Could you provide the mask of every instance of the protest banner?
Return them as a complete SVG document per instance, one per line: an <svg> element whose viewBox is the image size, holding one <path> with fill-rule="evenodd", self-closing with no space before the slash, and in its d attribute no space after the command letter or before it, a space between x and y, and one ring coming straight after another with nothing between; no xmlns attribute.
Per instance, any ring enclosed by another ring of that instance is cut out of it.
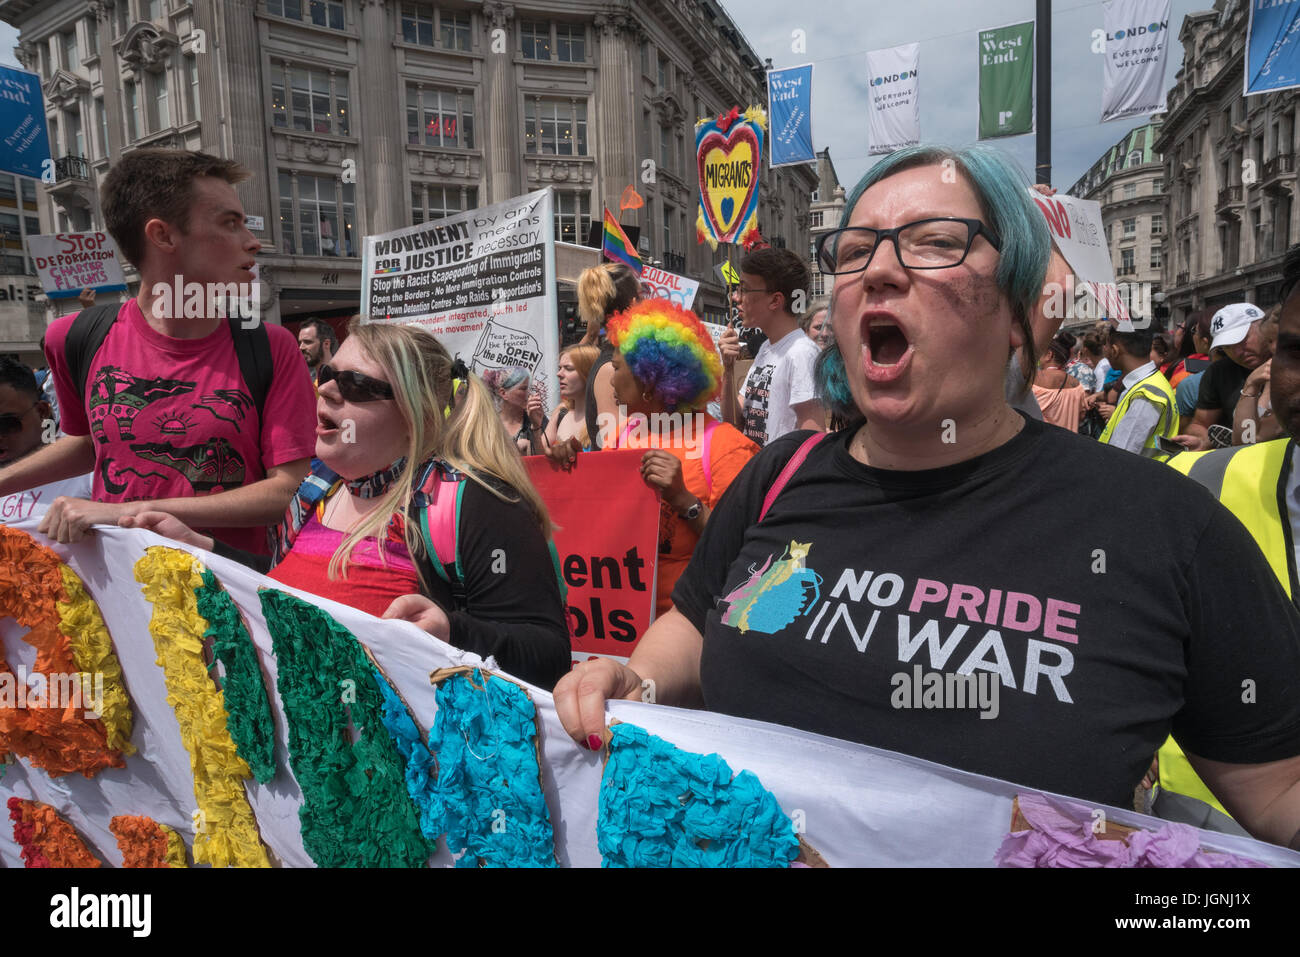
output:
<svg viewBox="0 0 1300 957"><path fill-rule="evenodd" d="M1289 89L1300 86L1300 3L1274 0L1250 0L1246 44L1244 90L1245 95L1259 94Z"/></svg>
<svg viewBox="0 0 1300 957"><path fill-rule="evenodd" d="M557 395L558 338L552 193L548 188L500 203L364 239L363 250L362 313L372 321L415 323L435 335L454 356L460 356L474 373L513 367L526 369L551 397Z"/></svg>
<svg viewBox="0 0 1300 957"><path fill-rule="evenodd" d="M978 35L979 79L979 110L978 139L983 139L1024 134L1034 132L1033 90L1034 86L1034 22L1022 23L980 31Z"/></svg>
<svg viewBox="0 0 1300 957"><path fill-rule="evenodd" d="M45 234L26 236L27 248L47 297L52 300L76 298L83 289L88 287L98 292L125 291L127 287L114 240L105 232Z"/></svg>
<svg viewBox="0 0 1300 957"><path fill-rule="evenodd" d="M0 171L53 182L52 161L40 75L10 66L0 66L0 129L3 133L4 150L0 150Z"/></svg>
<svg viewBox="0 0 1300 957"><path fill-rule="evenodd" d="M700 195L697 219L697 242L707 242L714 250L719 243L746 243L758 238L757 211L763 137L767 126L767 117L761 107L751 107L742 114L737 106L719 117L700 119L696 125L696 155Z"/></svg>
<svg viewBox="0 0 1300 957"><path fill-rule="evenodd" d="M700 281L649 266L644 266L641 275L642 286L648 291L650 298L661 298L669 300L684 309L690 309L700 286Z"/></svg>
<svg viewBox="0 0 1300 957"><path fill-rule="evenodd" d="M870 155L887 154L899 149L920 144L918 58L919 43L911 43L888 49L871 51L866 55L871 110L868 114Z"/></svg>
<svg viewBox="0 0 1300 957"><path fill-rule="evenodd" d="M811 120L811 92L813 65L807 64L786 69L769 71L767 75L771 125L770 166L774 168L781 166L816 162Z"/></svg>
<svg viewBox="0 0 1300 957"><path fill-rule="evenodd" d="M1100 203L1076 198L1060 193L1047 197L1030 187L1029 195L1044 216L1053 240L1075 275L1084 282L1084 288L1095 298L1101 313L1093 318L1115 318L1126 324L1132 319L1128 305L1115 282L1113 265L1106 241ZM1046 307L1050 318L1072 318L1076 316L1073 288L1060 291L1059 301L1054 302L1050 297ZM1143 320L1149 324L1149 313Z"/></svg>
<svg viewBox="0 0 1300 957"><path fill-rule="evenodd" d="M580 455L571 472L560 469L543 456L525 456L524 463L557 528L554 536L562 578L567 585L573 659L580 662L594 656L612 657L625 662L653 618L658 541L659 510L655 494L642 481L639 469L641 450L607 450L598 454ZM592 521L594 504L600 511L600 521Z"/></svg>
<svg viewBox="0 0 1300 957"><path fill-rule="evenodd" d="M1164 77L1171 4L1169 0L1109 0L1104 4L1105 58L1101 122L1164 111L1166 104Z"/></svg>
<svg viewBox="0 0 1300 957"><path fill-rule="evenodd" d="M47 711L46 738L14 740L0 751L0 801L9 818L0 829L0 867L23 868L79 859L115 867L144 858L141 835L164 833L167 857L212 866L448 866L466 827L474 847L460 863L528 864L550 855L561 866L598 867L629 830L658 861L696 864L736 859L701 855L701 846L680 831L681 801L705 797L674 794L671 814L660 801L633 801L632 818L611 834L604 823L611 792L641 790L636 781L608 779L629 764L579 748L560 724L551 694L534 686L508 681L513 710L536 732L524 743L535 755L535 787L512 775L509 794L485 789L483 813L453 822L428 800L460 801L458 754L488 762L502 740L495 724L443 688L482 661L403 622L385 620L281 585L229 560L139 530L102 527L76 544L50 549L35 529L46 509L43 503L0 529L0 561L27 569L27 579L0 578L0 661L0 728ZM728 763L722 778L709 777L710 801L726 802L729 775L749 771L773 822L790 828L831 866L991 866L1011 853L1023 862L1026 821L1032 831L1044 792L896 753L752 720L655 705L650 684L639 701L609 701L607 717L657 736L700 762L715 754ZM93 717L81 703L64 710L31 700L37 648L88 644L99 642L97 671L115 665ZM37 763L62 753L74 764L90 754L58 751L72 725L100 736L109 725L115 765L95 772L52 774ZM1204 852L1230 853L1271 866L1300 867L1300 853L1237 836L1192 830ZM1133 811L1048 796L1053 803L1093 824L1099 810L1108 825L1158 830L1166 824ZM754 836L742 827L710 842L719 852L739 846L753 863ZM1088 864L1089 841L1074 837L1069 859ZM208 628L215 663L210 673L202 651ZM526 834L517 826L521 804L534 828ZM26 671L30 686L19 692L11 676ZM478 686L472 673L459 690L470 697ZM1034 839L1049 851L1057 846L1043 833ZM253 696L234 679L253 678ZM29 631L33 607L46 613ZM544 839L544 855L524 855ZM711 819L754 821L737 813Z"/></svg>
<svg viewBox="0 0 1300 957"><path fill-rule="evenodd" d="M83 586L68 622L99 620L121 674L109 681L123 696L94 719L78 704L58 724L112 723L125 735L116 741L121 765L91 774L50 774L25 753L0 754L0 804L9 812L0 833L0 867L22 867L67 860L71 840L79 857L116 867L143 857L139 839L131 840L121 814L169 829L168 857L210 866L452 865L451 831L421 798L447 797L455 776L434 773L468 746L477 755L494 754L494 728L472 725L457 699L434 689L430 676L449 681L445 669L481 666L481 660L402 622L390 622L283 586L224 558L194 550L201 567L174 543L138 529L101 528L81 542L49 551L36 531L44 506L0 530L0 556L43 576L0 600L0 648L13 670L0 667L0 723L50 709L28 699L20 707L10 675L33 669L35 632L16 620L29 618L29 606L66 604L52 573ZM648 732L693 755L720 755L728 775L709 783L725 801L729 774L750 771L780 820L832 866L992 866L1004 854L1025 852L1013 832L1032 826L1043 792L900 754L751 720L652 704L653 684L639 701L608 701L608 718ZM559 866L595 867L606 861L612 841L601 825L608 780L621 767L579 747L563 730L549 692L513 682L528 697L535 736L543 837ZM226 717L251 714L233 679L241 667L225 656L209 670L197 650L210 623L213 649L233 644L249 654L241 674L261 671L264 739L256 743ZM698 845L683 842L660 804L637 803L632 828L663 860L702 863ZM1194 831L1203 852L1230 853L1275 867L1300 866L1297 852L1223 833ZM488 841L499 823L504 850L493 862L522 865L514 804L510 813L467 820ZM1126 810L1048 797L1091 823L1100 809L1109 825L1157 830L1166 823ZM426 736L440 721L463 740L446 735L441 750L425 749ZM745 829L715 845L754 845ZM244 766L243 756L250 744L261 744L261 760ZM196 727L200 700L217 720ZM61 827L34 834L33 815ZM17 752L54 753L27 740ZM212 772L226 775L227 786L214 794ZM67 624L42 624L46 641ZM515 795L489 793L490 801L520 801ZM185 693L171 693L179 676L191 686ZM189 676L177 666L187 643ZM63 846L49 844L50 830L61 831ZM352 651L320 658L322 648ZM1070 857L1087 863L1083 844ZM237 827L237 806L251 814Z"/></svg>

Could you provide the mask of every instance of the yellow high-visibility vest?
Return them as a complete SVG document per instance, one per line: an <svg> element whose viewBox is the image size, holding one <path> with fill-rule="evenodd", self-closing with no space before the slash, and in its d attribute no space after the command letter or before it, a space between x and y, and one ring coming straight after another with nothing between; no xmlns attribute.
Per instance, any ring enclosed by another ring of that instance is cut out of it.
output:
<svg viewBox="0 0 1300 957"><path fill-rule="evenodd" d="M1108 444L1117 425L1128 412L1132 399L1139 396L1152 402L1161 410L1156 429L1147 437L1141 455L1165 462L1169 456L1157 445L1157 435L1171 440L1178 432L1179 419L1175 394L1167 379L1158 368L1125 391L1099 439L1100 442Z"/></svg>
<svg viewBox="0 0 1300 957"><path fill-rule="evenodd" d="M1297 593L1297 573L1289 518L1285 504L1285 492L1290 470L1292 439L1283 438L1262 443L1196 453L1179 453L1168 464L1203 485L1242 522L1254 538L1288 596L1294 601ZM1228 813L1200 779L1171 735L1158 752L1160 786L1166 790L1199 799L1223 812Z"/></svg>

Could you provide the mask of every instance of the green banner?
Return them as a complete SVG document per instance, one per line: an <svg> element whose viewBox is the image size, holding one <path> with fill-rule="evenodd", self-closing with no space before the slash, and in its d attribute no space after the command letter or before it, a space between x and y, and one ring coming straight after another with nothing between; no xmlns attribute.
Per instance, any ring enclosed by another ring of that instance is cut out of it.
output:
<svg viewBox="0 0 1300 957"><path fill-rule="evenodd" d="M1033 132L1034 22L1030 22L979 31L979 139L1025 134Z"/></svg>

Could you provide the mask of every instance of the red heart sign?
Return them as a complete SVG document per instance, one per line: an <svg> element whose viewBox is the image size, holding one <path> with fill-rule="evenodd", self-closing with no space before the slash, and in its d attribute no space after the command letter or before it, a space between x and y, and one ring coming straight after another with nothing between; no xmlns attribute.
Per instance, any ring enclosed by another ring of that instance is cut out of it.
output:
<svg viewBox="0 0 1300 957"><path fill-rule="evenodd" d="M753 216L757 201L757 191L761 158L761 143L753 127L748 124L736 124L726 136L714 130L706 133L698 143L697 158L702 210L718 242L734 242L744 226Z"/></svg>

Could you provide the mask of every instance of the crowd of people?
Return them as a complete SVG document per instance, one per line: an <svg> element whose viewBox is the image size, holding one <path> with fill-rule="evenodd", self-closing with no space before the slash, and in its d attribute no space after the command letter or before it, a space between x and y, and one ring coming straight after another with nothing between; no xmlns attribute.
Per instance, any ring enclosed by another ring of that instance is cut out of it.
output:
<svg viewBox="0 0 1300 957"><path fill-rule="evenodd" d="M732 296L741 322L764 338L749 358L734 327L716 343L694 313L645 294L635 272L619 263L584 270L577 289L586 335L559 354L559 396L549 409L534 368L469 375L434 337L417 327L352 321L342 338L324 321L297 330L172 314L148 290L176 276L206 284L245 280L258 252L234 187L248 174L233 162L197 153L138 149L115 165L102 185L106 226L141 277L141 294L118 307L90 307L50 325L44 351L61 412L57 441L43 425L55 414L30 368L0 360L0 494L91 472L91 498L56 498L40 525L51 539L74 542L99 524L144 528L257 567L281 583L407 622L553 692L562 724L579 744L599 749L609 698L639 699L652 680L658 702L759 719L897 751L1047 790L1123 807L1148 774L1171 796L1156 811L1300 848L1300 699L1290 693L1300 669L1293 430L1300 426L1300 252L1287 259L1287 293L1272 311L1241 302L1191 315L1169 335L1110 320L1079 337L1059 331L1044 306L1047 285L1069 270L1015 169L996 150L903 149L874 165L849 196L842 222L817 241L819 270L836 281L827 302L803 303L809 266L787 249L747 251ZM584 454L629 447L638 422L669 423L640 456L640 479L660 500L657 618L625 664L603 657L572 666L565 609L551 551L551 519L520 458L540 454L568 467ZM959 708L919 714L893 706L891 676L918 663L939 672L993 671L1004 690L998 722Z"/></svg>

